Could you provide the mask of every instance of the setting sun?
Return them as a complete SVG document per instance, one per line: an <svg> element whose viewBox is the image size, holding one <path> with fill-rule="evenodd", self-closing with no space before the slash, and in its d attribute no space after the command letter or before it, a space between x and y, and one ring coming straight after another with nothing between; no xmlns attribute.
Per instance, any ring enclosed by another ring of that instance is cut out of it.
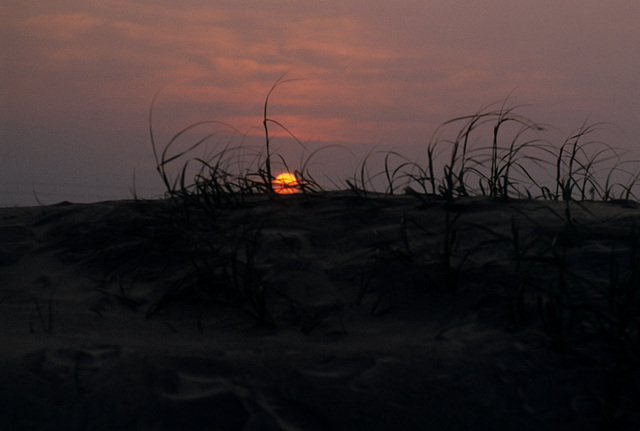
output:
<svg viewBox="0 0 640 431"><path fill-rule="evenodd" d="M276 193L281 194L293 194L297 193L300 189L299 184L294 174L287 172L279 174L274 180L273 183L273 189Z"/></svg>

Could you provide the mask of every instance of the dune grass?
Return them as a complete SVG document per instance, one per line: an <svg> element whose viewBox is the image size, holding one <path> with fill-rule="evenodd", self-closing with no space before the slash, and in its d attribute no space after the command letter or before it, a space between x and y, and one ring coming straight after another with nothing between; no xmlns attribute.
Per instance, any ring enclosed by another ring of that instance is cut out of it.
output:
<svg viewBox="0 0 640 431"><path fill-rule="evenodd" d="M458 198L480 196L502 200L517 199L538 199L568 202L590 200L608 201L636 199L636 189L640 172L629 171L632 161L624 161L616 149L602 142L590 140L590 135L604 126L584 124L569 135L564 142L555 146L540 135L546 128L517 113L517 107L506 106L506 102L496 109L485 107L473 114L455 118L442 124L434 133L425 148L426 161L413 161L394 151L383 153L383 162L377 173L371 175L373 153L365 157L356 173L343 181L347 189L362 197L384 194L410 193L423 203L441 198L452 210ZM279 86L292 81L283 75L275 82L266 95L263 109L264 151L243 146L243 138L237 146L232 139L241 135L240 131L227 123L215 120L197 122L180 130L159 150L154 134L152 121L155 98L151 106L149 118L149 132L157 170L166 188L166 196L179 208L183 218L176 222L186 237L202 229L214 231L216 212L241 205L247 195L266 194L276 199L280 198L273 191L273 163L276 159L286 170L290 170L285 159L272 151L268 126L274 125L283 130L300 145L304 146L287 127L268 115L270 98ZM444 236L439 254L443 269L441 284L448 290L456 290L456 278L467 257L455 255L458 215L448 211L444 225ZM309 154L301 168L293 171L299 184L301 193L325 192L307 171L315 152ZM247 269L240 270L235 257L223 265L219 258L207 263L193 261L199 272L214 273L219 265L231 268L229 278L237 286L241 285L235 272L252 273ZM194 130L205 126L215 126L216 130L207 133L185 148L176 150L178 140ZM207 226L197 226L193 213L204 210ZM565 207L566 229L575 229L571 222L571 207L568 203ZM204 246L212 255L220 256L222 251L210 244ZM208 146L208 156L193 156L195 150ZM227 142L222 144L211 141L220 136L227 136ZM244 244L247 234L230 235ZM172 178L167 168L178 165L177 174ZM514 231L514 246L519 253L519 238ZM236 243L230 237L208 239ZM236 250L230 254L237 257L243 254ZM203 247L197 246L198 254Z"/></svg>
<svg viewBox="0 0 640 431"><path fill-rule="evenodd" d="M276 200L281 199L274 190L274 160L286 171L294 174L301 193L315 193L322 191L307 169L318 150L309 153L299 169L291 170L281 155L272 151L269 130L270 125L275 125L284 131L306 150L303 144L282 124L268 115L269 98L277 87L293 80L284 78L284 74L272 86L265 99L263 114L265 150L246 148L240 131L227 123L215 120L202 121L187 126L172 136L160 151L153 130L153 110L155 98L152 103L149 116L149 133L157 170L166 188L166 196L174 206L177 216L173 223L175 230L186 243L192 270L183 281L174 286L149 309L148 316L152 316L163 307L174 302L195 297L204 304L221 299L242 308L259 321L266 324L274 324L274 319L266 305L266 291L260 273L253 263L260 235L260 226L248 226L232 230L220 228L215 221L220 211L241 206L249 195L265 194ZM193 143L180 147L178 141L196 129L213 126L214 131L206 132ZM193 156L198 149L207 149L206 156ZM171 175L169 168L178 164L177 174ZM227 140L217 148L215 137ZM233 140L241 137L239 145Z"/></svg>
<svg viewBox="0 0 640 431"><path fill-rule="evenodd" d="M605 125L583 123L557 146L543 138L546 127L516 113L518 109L504 103L495 110L488 106L470 115L457 117L439 126L425 146L423 161L409 159L394 151L366 156L355 173L343 180L344 188L363 198L401 194L411 195L428 211L444 207L443 225L433 228L405 218L399 221L400 243L382 240L383 246L371 250L371 270L362 276L354 304L361 304L380 268L392 260L408 267L425 267L424 288L454 294L473 284L473 271L499 269L504 272L502 279L509 319L505 324L514 331L539 325L556 350L578 352L582 346L604 340L609 352L601 366L619 382L640 364L640 241L637 220L629 225L626 232L612 239L609 263L600 267L598 278L582 276L580 263L570 261L569 252L593 235L593 228L582 223L574 210L588 211L583 201L628 202L637 200L639 171L633 170L637 162L625 159L622 151L590 137ZM290 81L282 77L270 88L264 101L263 120L265 147L262 152L226 142L203 158L191 154L209 144L219 131L208 133L185 149L172 152L177 140L195 128L214 125L238 137L241 133L231 125L214 120L195 123L177 132L159 152L153 131L151 107L149 122L151 141L159 175L165 185L167 196L181 215L173 225L191 245L192 272L153 306L149 316L165 305L188 297L224 299L244 309L262 323L277 324L277 317L270 311L268 296L274 293L255 263L260 241L261 223L231 232L216 222L218 213L242 205L248 195L264 194L279 202L287 198L273 193L273 160L289 170L286 160L272 150L268 126L276 125L301 144L292 132L268 114L268 106L276 88ZM467 220L458 202L474 196L508 203L517 200L559 202L556 206L544 206L562 225L561 231L551 229L525 213L513 209L508 233L500 232ZM624 396L622 386L609 388L601 403L603 423L613 423ZM327 193L307 171L313 152L300 169L294 171L303 194ZM441 235L439 247L426 256L413 251L411 237L436 232ZM501 243L506 253L492 261L481 260L484 247ZM472 247L461 244L471 228L486 233L488 238ZM179 164L177 176L171 178L167 167ZM376 311L384 292L379 292L372 311ZM375 166L374 158L382 155L381 166Z"/></svg>

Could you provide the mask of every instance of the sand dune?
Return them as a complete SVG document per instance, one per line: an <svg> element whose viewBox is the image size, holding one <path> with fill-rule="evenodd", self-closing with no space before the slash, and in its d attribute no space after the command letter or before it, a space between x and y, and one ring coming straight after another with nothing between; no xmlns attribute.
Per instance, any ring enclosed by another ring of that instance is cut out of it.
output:
<svg viewBox="0 0 640 431"><path fill-rule="evenodd" d="M640 210L631 204L473 199L458 199L454 205L426 197L372 195L364 199L343 191L316 195L248 196L242 204L207 215L197 211L186 215L169 201L125 201L0 209L0 407L0 430L169 430L178 429L253 430L475 430L640 429L640 373L638 369L638 301L635 248Z"/></svg>

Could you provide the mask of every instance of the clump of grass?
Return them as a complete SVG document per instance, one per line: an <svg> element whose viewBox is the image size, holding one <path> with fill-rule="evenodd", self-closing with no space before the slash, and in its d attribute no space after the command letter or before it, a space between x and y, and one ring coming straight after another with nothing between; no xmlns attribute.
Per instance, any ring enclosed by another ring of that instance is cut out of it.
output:
<svg viewBox="0 0 640 431"><path fill-rule="evenodd" d="M415 168L415 163L411 161L398 152L391 151L387 152L371 152L365 156L362 162L356 171L350 178L346 179L346 183L349 189L357 195L365 197L372 192L380 192L384 194L394 195L398 190L403 190L411 184L412 180L412 172ZM373 163L374 156L383 155L383 170L373 175L368 166ZM382 190L377 189L376 185L381 185Z"/></svg>
<svg viewBox="0 0 640 431"><path fill-rule="evenodd" d="M284 79L284 74L275 82L266 95L263 109L264 151L247 147L244 143L245 139L237 128L225 122L217 120L202 121L189 125L174 134L160 150L153 131L153 112L157 95L153 99L149 115L149 133L157 170L165 187L167 196L192 204L201 203L203 207L211 211L215 208L222 208L240 202L245 195L273 193L273 167L276 162L296 176L303 192L317 192L322 190L309 171L312 159L321 149L310 153L303 143L284 125L268 115L268 110L270 99L276 89L283 84L295 81L297 79ZM307 154L299 169L291 169L283 156L273 152L270 134L270 125L274 125L285 131ZM182 139L187 137L190 133L206 127L214 127L213 131L208 131L194 142L174 151ZM193 156L195 151L205 148L209 151L206 156ZM178 164L178 173L174 176L170 175L168 167ZM212 140L222 137L228 139L223 145ZM242 137L238 145L234 143L236 137Z"/></svg>
<svg viewBox="0 0 640 431"><path fill-rule="evenodd" d="M442 124L433 134L426 147L426 165L412 164L413 172L407 174L412 180L410 185L427 194L439 196L451 203L455 198L476 195L506 198L513 194L519 197L524 193L522 181L532 177L528 172L533 166L545 162L538 154L544 141L533 132L544 130L541 126L523 116L516 114L516 108L503 106L497 110L483 109L472 115L457 117ZM446 147L449 152L444 164L440 164L442 147ZM488 135L490 141L488 145L478 145L479 141ZM453 137L447 137L449 130L458 126L458 131L453 133ZM506 136L507 144L502 146L502 135Z"/></svg>
<svg viewBox="0 0 640 431"><path fill-rule="evenodd" d="M592 201L597 197L605 201L610 200L615 185L610 183L612 178L617 173L621 172L621 164L620 157L615 149L600 141L588 140L589 136L601 128L601 124L590 125L586 123L573 132L569 136L556 150L550 147L548 149L549 153L555 156L555 182L553 191L547 186L540 186L543 198L557 200L585 200L590 197ZM600 185L601 176L605 177L604 185ZM630 187L625 187L626 191L631 195ZM607 175L602 175L603 171Z"/></svg>
<svg viewBox="0 0 640 431"><path fill-rule="evenodd" d="M517 198L559 200L595 200L634 199L640 172L629 170L635 161L622 160L621 151L590 137L604 128L605 124L584 124L573 132L559 145L555 145L543 134L549 128L517 113L519 106L509 106L504 103L497 109L483 108L474 114L454 118L438 127L425 146L425 161L410 160L395 151L385 152L376 172L373 166L371 153L365 157L357 173L347 180L348 188L365 197L370 192L393 194L407 190L419 197L435 196L451 203L459 197L482 196L500 199Z"/></svg>
<svg viewBox="0 0 640 431"><path fill-rule="evenodd" d="M257 320L271 324L273 319L266 305L265 287L255 261L255 253L259 248L260 226L247 226L239 230L219 226L216 221L218 214L222 211L242 205L249 195L264 194L275 198L273 166L277 163L295 175L301 193L315 193L322 190L309 172L312 158L322 149L310 153L288 128L268 115L270 99L276 89L283 84L294 81L282 75L267 92L263 108L263 122L265 143L263 151L246 147L242 138L239 144L234 143L241 131L227 123L216 120L201 121L185 127L172 136L160 150L153 131L153 112L157 94L152 101L149 116L149 133L157 170L166 189L166 196L175 205L177 215L172 224L176 232L185 242L191 269L183 279L168 290L148 311L150 317L174 302L196 298L203 303L223 300L240 307L244 307ZM276 126L283 130L309 153L298 169L290 169L284 157L273 151L269 126ZM207 127L215 129L182 148L178 143L195 131ZM227 141L215 146L214 139L226 137ZM171 175L168 167L178 165L177 174ZM194 156L195 151L207 149L205 156Z"/></svg>

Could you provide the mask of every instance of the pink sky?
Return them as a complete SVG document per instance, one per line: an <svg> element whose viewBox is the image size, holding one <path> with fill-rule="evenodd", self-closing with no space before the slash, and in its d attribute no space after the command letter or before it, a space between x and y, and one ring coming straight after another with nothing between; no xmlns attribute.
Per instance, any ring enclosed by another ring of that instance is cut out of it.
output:
<svg viewBox="0 0 640 431"><path fill-rule="evenodd" d="M603 138L612 145L635 150L640 138L640 4L635 0L603 2L599 0L522 2L465 0L372 2L364 0L309 2L279 0L247 1L161 0L43 1L24 0L0 7L0 205L33 203L32 186L46 204L58 200L86 201L129 197L134 172L139 193L147 198L163 191L154 170L147 129L148 110L153 96L159 90L155 121L160 138L193 122L208 119L225 121L251 134L260 134L262 102L272 83L285 72L295 80L275 91L270 108L273 116L312 147L340 142L360 155L374 148L418 154L438 124L454 117L475 112L482 106L509 98L513 104L529 104L521 113L568 133L585 121L614 123ZM340 181L353 174L327 167L328 174Z"/></svg>

